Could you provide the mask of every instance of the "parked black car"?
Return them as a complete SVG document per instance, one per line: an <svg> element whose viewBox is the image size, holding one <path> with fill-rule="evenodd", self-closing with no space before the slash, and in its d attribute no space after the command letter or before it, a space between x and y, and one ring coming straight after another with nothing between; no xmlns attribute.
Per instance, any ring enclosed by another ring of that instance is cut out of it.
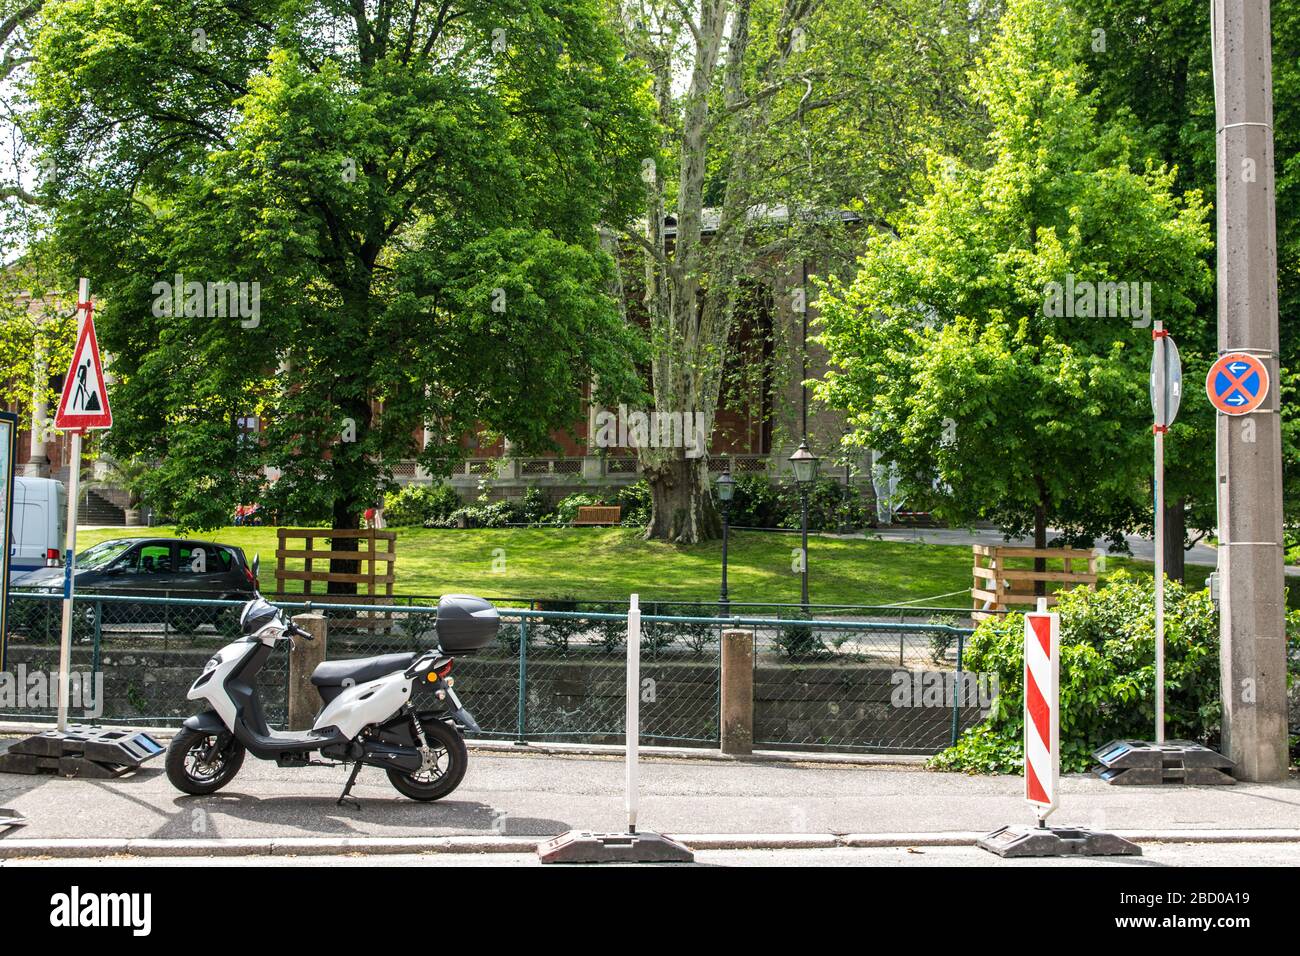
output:
<svg viewBox="0 0 1300 956"><path fill-rule="evenodd" d="M89 598L96 594L248 601L257 592L257 579L242 549L230 545L176 538L126 538L104 541L77 554L74 585L77 596ZM160 605L111 602L104 605L104 623L158 623L168 614L174 625L208 623L220 626L239 609L219 608L168 609ZM11 583L13 589L62 592L64 568L42 568L14 578Z"/></svg>

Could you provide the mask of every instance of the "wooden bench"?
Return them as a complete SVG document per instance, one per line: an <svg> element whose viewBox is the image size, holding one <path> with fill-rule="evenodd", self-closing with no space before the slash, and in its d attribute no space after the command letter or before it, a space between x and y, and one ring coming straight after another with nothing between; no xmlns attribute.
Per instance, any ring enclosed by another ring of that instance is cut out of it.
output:
<svg viewBox="0 0 1300 956"><path fill-rule="evenodd" d="M579 506L573 526L596 525L618 525L621 521L621 506Z"/></svg>

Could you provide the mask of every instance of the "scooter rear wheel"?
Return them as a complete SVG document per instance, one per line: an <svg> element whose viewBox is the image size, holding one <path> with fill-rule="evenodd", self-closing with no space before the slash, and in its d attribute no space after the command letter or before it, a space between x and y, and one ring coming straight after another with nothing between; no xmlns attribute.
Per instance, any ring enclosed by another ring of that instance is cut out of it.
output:
<svg viewBox="0 0 1300 956"><path fill-rule="evenodd" d="M434 801L446 796L455 790L463 778L467 767L468 755L464 740L456 729L440 719L421 720L427 742L435 757L435 766L423 771L413 773L391 769L386 772L392 786L405 796L418 801Z"/></svg>
<svg viewBox="0 0 1300 956"><path fill-rule="evenodd" d="M213 735L183 728L173 739L166 753L165 766L168 779L179 790L190 795L207 795L220 790L233 779L242 765L245 754L244 746L228 734Z"/></svg>

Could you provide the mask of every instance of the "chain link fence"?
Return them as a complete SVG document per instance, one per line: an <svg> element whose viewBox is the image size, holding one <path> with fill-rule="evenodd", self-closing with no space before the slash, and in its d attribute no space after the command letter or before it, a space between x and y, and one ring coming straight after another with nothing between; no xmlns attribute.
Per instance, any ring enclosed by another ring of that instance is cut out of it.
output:
<svg viewBox="0 0 1300 956"><path fill-rule="evenodd" d="M997 692L995 680L963 669L964 646L971 630L938 621L864 624L839 620L811 621L794 617L751 627L755 643L754 710L754 746L761 749L931 754L951 745L960 733L987 717Z"/></svg>
<svg viewBox="0 0 1300 956"><path fill-rule="evenodd" d="M240 602L203 601L161 597L79 594L74 603L71 642L69 720L118 724L176 725L195 712L195 703L185 698L189 687L213 653L239 636ZM63 609L60 594L11 592L5 662L9 688L0 686L0 719L54 719L58 705L41 706L37 702L54 702ZM277 649L259 676L259 686L269 725L281 728L287 716L288 654Z"/></svg>
<svg viewBox="0 0 1300 956"><path fill-rule="evenodd" d="M754 635L754 738L756 748L929 753L941 749L986 713L996 689L961 668L967 629L947 623L932 609L924 609L926 620L853 620L830 615L850 608L819 609L766 605L775 614L759 617L751 607L720 620L718 604L676 602L643 606L640 702L642 741L647 744L717 746L720 738L721 634L740 628ZM622 744L624 731L627 602L550 601L500 610L502 623L495 643L474 655L458 656L454 674L458 691L488 739L606 744ZM72 670L88 683L98 675L103 687L91 707L69 710L74 721L91 716L103 723L174 725L196 709L184 695L212 652L238 636L239 603L79 594L74 615ZM276 601L293 615L310 609L327 617L329 659L418 651L436 644L436 607L429 605L367 605L298 601ZM52 682L57 669L62 606L58 595L13 593L6 670L30 685L35 675ZM259 686L271 726L282 727L287 712L288 653L277 649L260 675ZM0 695L0 718L53 719L55 710Z"/></svg>

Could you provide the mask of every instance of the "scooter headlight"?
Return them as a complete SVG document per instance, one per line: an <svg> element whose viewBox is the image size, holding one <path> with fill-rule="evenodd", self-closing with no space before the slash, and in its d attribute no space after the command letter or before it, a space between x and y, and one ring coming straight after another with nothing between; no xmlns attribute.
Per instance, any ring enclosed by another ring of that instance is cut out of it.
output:
<svg viewBox="0 0 1300 956"><path fill-rule="evenodd" d="M215 670L223 661L220 653L218 653L207 661L202 673L207 674Z"/></svg>

